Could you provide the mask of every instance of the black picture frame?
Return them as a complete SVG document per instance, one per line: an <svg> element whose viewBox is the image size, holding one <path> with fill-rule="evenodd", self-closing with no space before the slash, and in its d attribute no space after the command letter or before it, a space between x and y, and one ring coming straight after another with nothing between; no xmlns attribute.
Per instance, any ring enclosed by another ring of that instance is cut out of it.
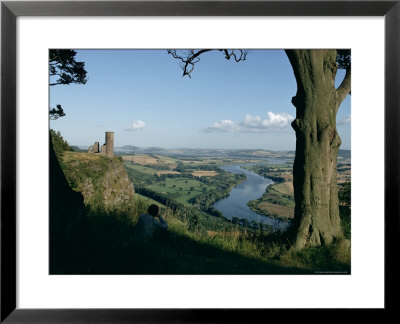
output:
<svg viewBox="0 0 400 324"><path fill-rule="evenodd" d="M86 323L90 322L113 323L173 322L178 323L217 322L236 322L244 317L256 319L265 316L266 309L196 309L31 309L16 309L16 276L16 114L16 20L18 16L381 16L385 17L385 207L385 310L392 310L396 308L395 292L398 285L398 275L394 266L390 266L392 259L398 255L399 219L400 202L398 169L400 150L399 144L400 70L400 1L251 1L183 1L75 1L71 2L57 1L1 1L1 8L1 296L1 322L10 323Z"/></svg>

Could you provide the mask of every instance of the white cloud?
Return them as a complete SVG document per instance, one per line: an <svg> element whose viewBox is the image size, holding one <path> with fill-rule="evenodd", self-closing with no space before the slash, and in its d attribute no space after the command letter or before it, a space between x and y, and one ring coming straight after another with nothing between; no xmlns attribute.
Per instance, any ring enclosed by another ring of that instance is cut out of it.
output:
<svg viewBox="0 0 400 324"><path fill-rule="evenodd" d="M131 128L125 129L127 131L136 131L144 129L146 125L144 121L140 120L135 120L133 123Z"/></svg>
<svg viewBox="0 0 400 324"><path fill-rule="evenodd" d="M211 126L206 129L206 131L211 131L211 132L215 131L220 132L234 132L238 131L240 127L237 125L231 120L223 120L219 122L216 122Z"/></svg>
<svg viewBox="0 0 400 324"><path fill-rule="evenodd" d="M278 113L268 112L267 117L263 119L259 116L246 115L243 121L236 123L231 120L224 120L214 123L213 126L208 127L205 131L212 132L265 132L274 129L281 129L287 127L294 119L294 117L288 114L284 113L280 114Z"/></svg>
<svg viewBox="0 0 400 324"><path fill-rule="evenodd" d="M351 115L348 116L342 119L337 122L338 125L343 125L351 123Z"/></svg>
<svg viewBox="0 0 400 324"><path fill-rule="evenodd" d="M258 127L261 121L261 117L260 116L256 116L246 115L244 120L241 124L246 127Z"/></svg>
<svg viewBox="0 0 400 324"><path fill-rule="evenodd" d="M133 129L138 130L143 129L145 126L145 122L144 122L140 120L135 120L133 123Z"/></svg>

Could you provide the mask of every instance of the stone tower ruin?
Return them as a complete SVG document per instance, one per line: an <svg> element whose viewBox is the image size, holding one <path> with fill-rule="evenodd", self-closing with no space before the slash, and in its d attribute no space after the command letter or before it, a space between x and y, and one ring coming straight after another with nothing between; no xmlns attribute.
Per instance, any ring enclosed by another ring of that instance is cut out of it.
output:
<svg viewBox="0 0 400 324"><path fill-rule="evenodd" d="M110 158L114 157L113 156L114 140L114 132L106 132L105 135L105 146L106 144L105 151L105 155Z"/></svg>
<svg viewBox="0 0 400 324"><path fill-rule="evenodd" d="M111 158L113 157L114 139L114 132L105 132L105 144L102 145L100 150L99 142L96 142L88 148L88 153L97 154Z"/></svg>

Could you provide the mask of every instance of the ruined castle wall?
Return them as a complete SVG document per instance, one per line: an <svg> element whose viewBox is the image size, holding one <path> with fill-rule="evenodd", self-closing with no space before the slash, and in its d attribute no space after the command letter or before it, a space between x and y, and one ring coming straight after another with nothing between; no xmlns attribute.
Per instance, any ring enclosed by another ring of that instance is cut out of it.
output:
<svg viewBox="0 0 400 324"><path fill-rule="evenodd" d="M93 146L92 144L88 149L88 153L99 153L99 142L95 142Z"/></svg>
<svg viewBox="0 0 400 324"><path fill-rule="evenodd" d="M100 147L99 142L95 142L94 145L90 146L88 149L88 153L98 154L104 156L111 158L113 158L114 140L114 132L106 132L105 135L105 144Z"/></svg>
<svg viewBox="0 0 400 324"><path fill-rule="evenodd" d="M100 155L105 156L106 156L106 144L105 144L101 146L101 151L99 153Z"/></svg>

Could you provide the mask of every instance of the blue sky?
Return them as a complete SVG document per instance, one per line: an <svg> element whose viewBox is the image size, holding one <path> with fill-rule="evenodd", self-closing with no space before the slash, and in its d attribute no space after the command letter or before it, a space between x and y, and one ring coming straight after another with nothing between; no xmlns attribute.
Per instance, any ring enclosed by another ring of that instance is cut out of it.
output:
<svg viewBox="0 0 400 324"><path fill-rule="evenodd" d="M183 77L179 61L168 55L166 50L77 50L76 60L85 62L88 80L85 85L62 85L50 87L50 108L61 104L67 116L50 122L50 127L61 132L62 136L72 145L88 146L97 141L103 144L105 131L115 131L115 146L132 145L143 147L154 146L168 148L205 148L291 150L295 150L295 134L290 124L296 114L290 99L296 94L296 84L291 66L283 50L254 50L248 55L247 60L237 63L232 60L226 60L221 52L214 51L203 54L191 75L193 78ZM348 96L340 107L337 118L337 128L342 140L342 149L350 149L350 96ZM344 76L344 70L339 70L337 78L338 84Z"/></svg>

